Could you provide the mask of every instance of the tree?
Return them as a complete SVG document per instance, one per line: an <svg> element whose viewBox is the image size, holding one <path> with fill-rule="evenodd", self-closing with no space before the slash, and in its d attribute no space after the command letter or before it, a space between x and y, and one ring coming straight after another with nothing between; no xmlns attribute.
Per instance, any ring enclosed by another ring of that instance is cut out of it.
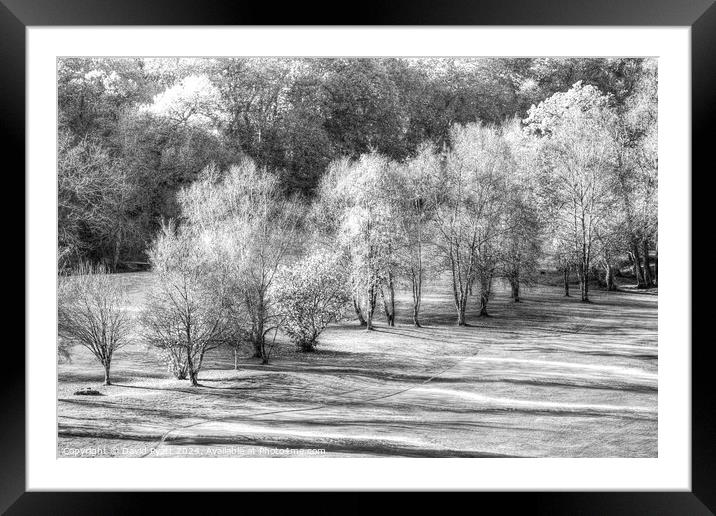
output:
<svg viewBox="0 0 716 516"><path fill-rule="evenodd" d="M101 261L116 269L128 261L146 261L146 247L158 229L159 219L176 217L175 193L182 185L195 179L196 173L212 160L223 165L233 157L227 147L223 132L225 117L216 88L208 78L215 65L212 59L84 59L68 58L58 61L58 95L60 138L59 158L60 188L58 199L60 203L60 239L70 266L80 260ZM89 165L90 156L102 165L104 180L124 184L120 192L105 185L98 190L103 193L99 210L96 202L88 203L72 194L78 178ZM109 223L98 226L98 215L102 215ZM100 147L102 155L89 151L88 147Z"/></svg>
<svg viewBox="0 0 716 516"><path fill-rule="evenodd" d="M329 324L341 319L349 299L347 278L338 262L342 258L334 252L318 251L306 257L292 266L284 268L279 274L275 287L277 303L283 319L282 327L299 351L313 351L320 335Z"/></svg>
<svg viewBox="0 0 716 516"><path fill-rule="evenodd" d="M69 132L79 138L92 137L111 138L115 128L118 116L123 111L136 109L138 105L149 100L155 91L152 84L147 79L143 69L143 60L134 58L110 58L106 59L88 58L58 58L57 80L58 96L58 123L60 130Z"/></svg>
<svg viewBox="0 0 716 516"><path fill-rule="evenodd" d="M566 235L562 235L556 234L550 242L550 249L552 257L556 265L558 270L562 275L564 294L565 297L570 297L570 274L576 267L576 259L573 246Z"/></svg>
<svg viewBox="0 0 716 516"><path fill-rule="evenodd" d="M229 58L219 60L217 73L214 79L221 93L222 104L226 106L228 115L227 132L229 137L238 141L243 151L255 161L259 167L274 166L281 163L280 154L275 146L278 142L279 130L285 113L290 106L288 99L291 87L303 65L303 60L289 60L277 58Z"/></svg>
<svg viewBox="0 0 716 516"><path fill-rule="evenodd" d="M527 102L526 108L557 93L569 90L575 83L580 82L586 86L591 86L610 96L618 107L622 105L632 92L638 89L637 82L644 64L649 59L637 58L559 58L547 57L525 60L526 67L519 69L518 73L523 82L530 82L530 87L522 87L520 92Z"/></svg>
<svg viewBox="0 0 716 516"><path fill-rule="evenodd" d="M487 304L491 294L491 286L498 259L497 244L506 229L505 220L506 173L510 168L508 148L498 129L477 124L465 126L455 126L452 136L453 146L445 157L441 191L436 192L436 211L437 247L452 278L452 287L458 325L466 325L465 317L469 296L475 283L479 282L482 315L487 315Z"/></svg>
<svg viewBox="0 0 716 516"><path fill-rule="evenodd" d="M514 115L526 116L528 107L580 80L607 93L629 126L631 162L641 169L656 153L637 151L655 137L639 137L655 118L655 87L643 88L640 83L656 85L655 63L649 59L405 58L365 59L201 58L62 58L58 63L59 132L67 135L70 149L85 141L100 144L110 168L125 183L121 201L108 220L118 222L110 227L97 228L97 211L78 209L74 221L62 219L61 239L81 247L66 246L73 260L101 261L119 267L130 261L146 261L146 248L159 228L159 220L178 217L177 191L195 180L199 172L213 160L222 170L246 155L277 176L278 188L287 197L297 193L310 200L331 162L376 151L399 164L417 155L420 145L431 144L438 149L451 147L451 126L481 122L499 125ZM655 204L633 198L633 222L639 261L643 263L644 245L648 246L647 259L656 252ZM62 189L60 198L63 208L74 202ZM652 271L638 266L640 277ZM60 148L60 161L68 156Z"/></svg>
<svg viewBox="0 0 716 516"><path fill-rule="evenodd" d="M219 129L227 121L227 116L222 109L220 91L206 75L191 75L181 79L175 84L155 96L151 104L142 105L141 110L165 119L175 127L200 127L210 131Z"/></svg>
<svg viewBox="0 0 716 516"><path fill-rule="evenodd" d="M367 322L364 316L359 300L362 295L356 283L356 279L353 273L353 258L355 244L351 238L345 238L347 219L352 203L351 193L349 187L354 166L348 158L332 161L321 180L315 197L312 202L308 220L312 233L312 240L325 247L334 246L338 244L344 257L337 264L349 278L351 301L356 316L361 326L367 326Z"/></svg>
<svg viewBox="0 0 716 516"><path fill-rule="evenodd" d="M103 265L94 266L83 263L74 269L71 275L61 275L58 280L58 333L61 338L83 346L91 352L104 368L104 385L111 385L110 370L114 353L128 343L132 324L131 318L126 310L127 302L126 290L116 278L112 276ZM65 346L61 345L60 350Z"/></svg>
<svg viewBox="0 0 716 516"><path fill-rule="evenodd" d="M522 286L533 282L537 266L537 261L541 254L541 222L533 208L527 204L525 199L515 195L510 201L508 216L509 229L502 239L502 246L500 258L500 270L503 276L508 280L511 290L511 296L514 302L521 302Z"/></svg>
<svg viewBox="0 0 716 516"><path fill-rule="evenodd" d="M170 370L178 380L188 378L193 386L198 386L198 377L206 352L219 346L227 337L228 315L214 280L211 261L207 259L206 246L199 236L190 229L176 228L172 222L164 226L149 252L150 260L156 278L142 317L146 339L165 356Z"/></svg>
<svg viewBox="0 0 716 516"><path fill-rule="evenodd" d="M625 102L623 110L612 132L614 145L619 156L619 167L617 171L617 182L618 196L629 233L629 244L630 254L635 265L635 273L639 287L646 288L654 286L654 280L650 264L650 251L652 246L656 247L658 236L658 204L657 193L658 187L657 116L657 84L656 63L652 60L646 60L637 80L638 86Z"/></svg>
<svg viewBox="0 0 716 516"><path fill-rule="evenodd" d="M395 315L395 286L398 278L397 253L399 237L395 223L395 207L391 203L396 170L395 164L374 151L353 162L346 159L333 162L320 186L318 198L312 216L313 224L321 238L328 238L327 242L337 243L348 260L339 262L347 267L354 309L361 324L369 330L373 330L373 320L379 297L383 300L385 314L389 325L394 325Z"/></svg>
<svg viewBox="0 0 716 516"><path fill-rule="evenodd" d="M207 168L199 180L180 192L179 199L185 223L201 240L212 242L219 258L214 262L231 264L226 276L234 287L232 302L238 312L239 305L250 321L249 338L254 347L254 355L268 364L270 351L266 347L266 335L277 328L280 320L272 293L272 285L278 270L300 244L297 229L300 222L299 204L284 197L278 187L277 177L264 170L259 170L251 159L247 158L223 172L214 167Z"/></svg>
<svg viewBox="0 0 716 516"><path fill-rule="evenodd" d="M354 298L356 310L365 321L367 330L373 330L373 319L379 295L383 300L387 324L393 327L395 319L395 286L397 278L396 252L399 244L394 219L394 207L390 202L390 186L395 169L394 165L386 158L376 153L372 153L363 156L344 171L344 175L337 185L345 201L338 237L342 247L349 253L351 270L350 280L354 288Z"/></svg>
<svg viewBox="0 0 716 516"><path fill-rule="evenodd" d="M397 250L398 267L402 275L410 282L413 305L413 324L417 327L421 326L419 317L422 298L423 281L427 270L429 270L428 247L434 234L433 221L436 206L434 193L438 187L441 166L439 157L431 146L425 145L418 150L417 155L398 167L394 185L392 204L397 207L395 211L399 229L400 243Z"/></svg>
<svg viewBox="0 0 716 516"><path fill-rule="evenodd" d="M521 286L533 282L537 267L537 263L542 253L542 243L545 224L545 211L544 200L539 197L539 176L535 162L537 158L537 146L535 141L525 133L519 120L514 119L504 126L503 135L510 148L512 169L507 179L508 189L506 193L506 214L505 218L506 230L502 238L501 263L501 273L509 281L513 302L520 302Z"/></svg>
<svg viewBox="0 0 716 516"><path fill-rule="evenodd" d="M364 59L336 59L325 62L325 74L321 86L325 93L326 131L336 146L338 154L356 159L361 155L376 151L390 158L397 159L406 156L403 137L407 130L408 120L402 105L401 93L387 68L388 60Z"/></svg>
<svg viewBox="0 0 716 516"><path fill-rule="evenodd" d="M132 195L133 188L121 166L98 141L85 138L73 145L70 133L64 132L59 135L58 164L58 245L60 253L60 267L70 267L86 260L107 262L113 269L117 267L123 243L127 235L132 234L135 228L126 211L126 199Z"/></svg>
<svg viewBox="0 0 716 516"><path fill-rule="evenodd" d="M613 122L613 116L609 109L609 98L603 95L596 88L576 83L568 92L558 93L531 109L526 122L530 131L543 136L542 158L546 173L543 192L552 202L552 219L556 230L571 245L580 284L580 293L582 302L589 302L588 290L590 273L597 234L604 225L606 217L614 203L612 174L615 164L613 149L609 144L608 129Z"/></svg>
<svg viewBox="0 0 716 516"><path fill-rule="evenodd" d="M595 229L595 256L599 265L603 271L603 279L600 283L605 287L607 291L617 291L617 286L615 280L615 271L618 267L619 255L624 249L628 249L628 245L629 235L624 232L623 221L623 214L617 207L604 215L604 223Z"/></svg>

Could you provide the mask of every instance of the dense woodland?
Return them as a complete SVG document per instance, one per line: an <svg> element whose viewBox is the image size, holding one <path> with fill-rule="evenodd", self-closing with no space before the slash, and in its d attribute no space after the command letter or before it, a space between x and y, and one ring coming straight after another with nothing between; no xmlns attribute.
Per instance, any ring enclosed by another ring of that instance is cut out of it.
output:
<svg viewBox="0 0 716 516"><path fill-rule="evenodd" d="M349 313L370 331L378 314L391 326L395 324L395 289L406 288L412 292L412 322L418 327L425 279L446 276L452 288L457 325L465 325L467 304L475 302L487 317L494 279L508 280L515 303L547 263L562 273L567 296L571 274L579 279L580 299L588 303L591 280L598 279L606 289L615 289L614 276L627 264L638 287L654 287L657 273L657 62L643 59L218 59L63 59L58 67L59 139L59 268L84 267L85 282L61 283L60 333L78 339L85 319L75 301L88 291L105 292L104 311L119 314L121 292L112 297L101 277L140 262L149 262L158 280L140 320L147 340L164 353L174 374L195 383L205 353L216 346L251 344L255 355L268 363L272 341L280 329L302 350L313 350L324 327ZM108 373L111 354L104 343L96 354ZM111 350L121 345L123 317L111 321L118 336ZM85 345L106 334L84 335Z"/></svg>
<svg viewBox="0 0 716 516"><path fill-rule="evenodd" d="M439 150L451 147L451 127L470 123L501 124L513 118L526 118L529 108L559 92L567 92L578 80L609 96L609 105L619 114L649 99L635 98L656 93L636 91L636 85L655 80L655 64L638 59L322 59L307 60L252 59L65 59L58 62L60 251L67 259L105 260L115 268L124 260L141 260L162 219L178 216L175 192L196 179L200 171L211 162L223 168L246 156L278 176L281 192L312 198L331 161L342 158L355 159L371 150L399 162L415 156L421 144L429 143Z"/></svg>

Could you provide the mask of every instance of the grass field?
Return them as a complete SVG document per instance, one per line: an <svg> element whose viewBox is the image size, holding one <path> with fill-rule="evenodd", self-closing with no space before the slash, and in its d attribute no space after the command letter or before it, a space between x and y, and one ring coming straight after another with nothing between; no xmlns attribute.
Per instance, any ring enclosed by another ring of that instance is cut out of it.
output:
<svg viewBox="0 0 716 516"><path fill-rule="evenodd" d="M547 285L524 290L522 303L512 303L505 288L498 285L489 318L478 318L474 302L468 317L469 327L457 327L447 283L426 286L423 308L423 329L410 326L409 293L399 296L397 326L391 329L379 320L376 332L366 332L353 321L330 327L321 338L317 353L296 353L288 342L280 340L268 366L246 357L234 372L233 359L226 351L214 351L199 375L199 388L171 378L159 357L138 339L117 353L112 366L114 386L102 387L102 368L84 348L74 347L72 362L58 365L58 455L108 456L256 456L263 454L297 456L301 450L326 450L320 456L497 457L657 457L657 296L653 293L592 291L593 304L581 304L577 298L563 298L560 287ZM131 291L131 311L140 309L151 273L117 274L117 281L127 282ZM79 396L72 393L83 387L95 387L103 396Z"/></svg>

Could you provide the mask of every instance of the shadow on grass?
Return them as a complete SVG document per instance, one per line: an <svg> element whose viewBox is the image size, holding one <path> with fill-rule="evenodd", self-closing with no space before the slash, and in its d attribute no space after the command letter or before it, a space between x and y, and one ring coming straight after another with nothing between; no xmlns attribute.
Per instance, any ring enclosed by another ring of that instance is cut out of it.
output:
<svg viewBox="0 0 716 516"><path fill-rule="evenodd" d="M96 373L89 371L60 371L58 374L58 382L76 382L103 383L104 379L103 373L99 368ZM117 382L129 382L139 377L143 378L160 379L166 378L166 374L158 373L153 373L149 371L143 371L133 374L122 371L111 375L112 384L117 385Z"/></svg>

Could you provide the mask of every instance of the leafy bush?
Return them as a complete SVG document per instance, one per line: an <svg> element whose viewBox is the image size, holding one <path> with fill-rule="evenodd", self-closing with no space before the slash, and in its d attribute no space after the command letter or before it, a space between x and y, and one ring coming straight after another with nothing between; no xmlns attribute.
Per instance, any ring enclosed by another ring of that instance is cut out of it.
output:
<svg viewBox="0 0 716 516"><path fill-rule="evenodd" d="M277 301L283 317L283 326L284 330L300 351L314 351L319 336L329 323L340 320L350 299L345 271L339 264L340 257L330 252L321 251L310 255L291 267L282 269L275 285Z"/></svg>

